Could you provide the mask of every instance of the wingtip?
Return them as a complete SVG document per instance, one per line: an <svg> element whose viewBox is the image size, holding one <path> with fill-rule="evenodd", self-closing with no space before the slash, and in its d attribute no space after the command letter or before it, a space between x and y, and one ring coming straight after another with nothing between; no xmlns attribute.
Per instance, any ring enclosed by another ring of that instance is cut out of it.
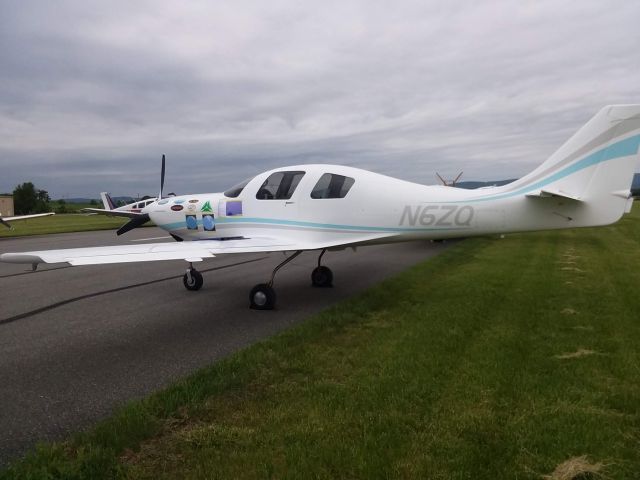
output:
<svg viewBox="0 0 640 480"><path fill-rule="evenodd" d="M5 263L28 264L33 264L44 263L43 259L38 255L22 253L5 253L0 255L0 261Z"/></svg>

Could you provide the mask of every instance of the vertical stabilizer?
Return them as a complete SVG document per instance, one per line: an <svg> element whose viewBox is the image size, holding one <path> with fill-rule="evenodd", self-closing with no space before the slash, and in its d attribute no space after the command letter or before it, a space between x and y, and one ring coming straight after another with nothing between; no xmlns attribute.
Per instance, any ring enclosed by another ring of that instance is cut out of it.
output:
<svg viewBox="0 0 640 480"><path fill-rule="evenodd" d="M629 207L630 190L634 174L638 166L638 151L640 144L640 105L611 105L603 108L536 170L507 186L505 190L522 192L530 196L545 196L549 193L584 203L587 210L582 226L610 224L618 220Z"/></svg>
<svg viewBox="0 0 640 480"><path fill-rule="evenodd" d="M113 210L116 208L114 203L113 201L107 192L101 192L101 197L103 205L105 210Z"/></svg>

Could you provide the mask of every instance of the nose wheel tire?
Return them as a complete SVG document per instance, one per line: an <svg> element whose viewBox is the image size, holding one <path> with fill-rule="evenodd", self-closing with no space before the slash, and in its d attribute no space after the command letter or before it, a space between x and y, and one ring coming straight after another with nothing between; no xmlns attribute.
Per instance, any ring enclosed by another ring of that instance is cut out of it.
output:
<svg viewBox="0 0 640 480"><path fill-rule="evenodd" d="M183 283L186 289L192 291L196 291L200 289L203 285L203 277L201 273L194 269L190 269L187 273L184 274L183 279Z"/></svg>
<svg viewBox="0 0 640 480"><path fill-rule="evenodd" d="M333 273L328 267L324 266L319 266L313 270L311 275L312 285L316 287L324 288L332 286L333 277Z"/></svg>
<svg viewBox="0 0 640 480"><path fill-rule="evenodd" d="M250 308L258 310L270 310L274 308L276 300L276 295L274 289L267 284L257 284L251 291L249 296L250 302Z"/></svg>

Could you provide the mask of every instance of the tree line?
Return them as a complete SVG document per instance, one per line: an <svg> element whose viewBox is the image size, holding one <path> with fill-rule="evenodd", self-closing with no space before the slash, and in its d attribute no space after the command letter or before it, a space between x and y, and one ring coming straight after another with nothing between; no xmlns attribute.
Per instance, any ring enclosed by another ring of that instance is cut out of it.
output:
<svg viewBox="0 0 640 480"><path fill-rule="evenodd" d="M32 182L25 182L15 188L13 192L14 210L17 215L24 215L36 213L45 213L49 211L50 196L46 190L37 189Z"/></svg>

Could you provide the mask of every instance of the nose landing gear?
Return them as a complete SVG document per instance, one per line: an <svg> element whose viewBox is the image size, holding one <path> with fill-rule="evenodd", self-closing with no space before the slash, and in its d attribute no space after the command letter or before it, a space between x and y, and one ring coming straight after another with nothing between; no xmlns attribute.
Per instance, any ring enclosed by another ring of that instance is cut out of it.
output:
<svg viewBox="0 0 640 480"><path fill-rule="evenodd" d="M203 275L199 272L190 264L190 265L183 277L183 283L186 289L192 291L196 291L200 289L203 285Z"/></svg>

